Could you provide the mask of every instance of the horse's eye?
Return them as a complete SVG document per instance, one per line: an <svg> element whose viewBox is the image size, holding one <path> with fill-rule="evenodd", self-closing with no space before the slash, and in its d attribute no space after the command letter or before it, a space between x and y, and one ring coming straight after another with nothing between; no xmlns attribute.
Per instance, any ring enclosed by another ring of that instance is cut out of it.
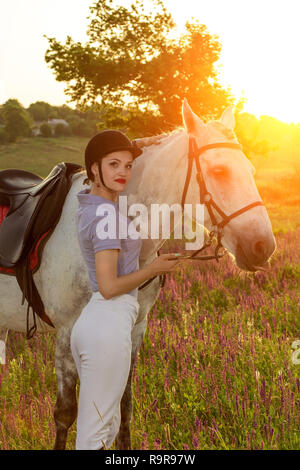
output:
<svg viewBox="0 0 300 470"><path fill-rule="evenodd" d="M226 167L214 167L212 171L213 175L217 177L224 177L228 176L228 171Z"/></svg>

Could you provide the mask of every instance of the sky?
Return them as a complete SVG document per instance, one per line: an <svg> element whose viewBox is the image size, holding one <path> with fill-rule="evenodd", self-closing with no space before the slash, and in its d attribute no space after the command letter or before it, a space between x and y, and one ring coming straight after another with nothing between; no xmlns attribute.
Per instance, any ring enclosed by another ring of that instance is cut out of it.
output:
<svg viewBox="0 0 300 470"><path fill-rule="evenodd" d="M225 87L230 86L232 93L239 99L242 95L247 101L244 110L258 116L269 115L286 122L300 123L300 63L299 59L300 39L300 30L298 22L300 10L300 0L164 0L165 5L179 26L179 30L183 30L185 21L194 17L207 26L208 30L211 34L217 34L222 45L222 51L218 66L220 81ZM0 0L0 104L11 98L17 98L26 108L30 103L40 100L46 101L53 105L70 104L64 93L65 84L56 81L53 73L44 61L44 56L49 42L42 36L54 37L63 42L68 34L75 40L85 42L88 22L89 8L94 0ZM118 0L120 4L129 5L131 0Z"/></svg>

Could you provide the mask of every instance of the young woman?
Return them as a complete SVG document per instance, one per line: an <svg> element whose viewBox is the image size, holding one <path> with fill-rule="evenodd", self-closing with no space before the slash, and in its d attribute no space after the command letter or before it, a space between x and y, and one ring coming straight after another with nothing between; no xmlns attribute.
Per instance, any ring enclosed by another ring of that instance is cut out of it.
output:
<svg viewBox="0 0 300 470"><path fill-rule="evenodd" d="M123 133L113 130L107 130L99 133L90 140L85 151L85 164L88 178L83 183L91 181L91 190L82 190L77 195L79 205L77 213L78 238L83 257L87 265L93 293L90 300L81 313L73 327L71 335L71 349L80 380L80 388L78 408L76 450L92 450L109 449L118 433L120 424L120 403L128 378L131 360L131 332L138 315L139 304L137 300L138 286L154 276L174 271L179 262L174 253L161 255L143 269L139 269L139 256L142 239L118 238L119 217L118 206L118 193L123 190L130 179L133 159L142 153ZM99 228L104 216L98 207L104 203L109 213L116 216L116 235L105 239L99 236ZM130 221L126 216L127 227Z"/></svg>

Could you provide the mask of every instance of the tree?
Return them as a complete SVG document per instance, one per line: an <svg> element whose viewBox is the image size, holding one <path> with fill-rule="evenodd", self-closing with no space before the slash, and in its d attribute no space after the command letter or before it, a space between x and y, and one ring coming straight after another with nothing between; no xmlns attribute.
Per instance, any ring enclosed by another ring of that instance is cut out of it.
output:
<svg viewBox="0 0 300 470"><path fill-rule="evenodd" d="M9 136L5 129L3 128L5 127L0 127L0 144L4 144L8 142L9 142Z"/></svg>
<svg viewBox="0 0 300 470"><path fill-rule="evenodd" d="M78 117L74 118L73 116L73 118L69 120L69 122L71 129L73 135L84 137L92 137L97 131L97 123L94 121L81 119Z"/></svg>
<svg viewBox="0 0 300 470"><path fill-rule="evenodd" d="M262 119L258 119L252 114L242 111L244 103L240 102L236 109L235 116L236 123L235 128L235 133L238 139L241 144L246 155L250 160L254 155L267 157L270 152L275 150L279 147L273 144L272 139L269 139L270 135L262 131Z"/></svg>
<svg viewBox="0 0 300 470"><path fill-rule="evenodd" d="M52 135L52 130L50 125L46 123L43 123L40 127L40 132L42 137L51 137Z"/></svg>
<svg viewBox="0 0 300 470"><path fill-rule="evenodd" d="M11 99L2 104L1 111L2 119L4 123L4 128L8 136L9 142L15 142L18 137L30 137L31 128L33 123L31 117L24 108L18 101L19 100Z"/></svg>
<svg viewBox="0 0 300 470"><path fill-rule="evenodd" d="M59 123L55 126L54 132L55 136L59 137L62 136L67 136L71 135L71 129L67 126L63 124Z"/></svg>
<svg viewBox="0 0 300 470"><path fill-rule="evenodd" d="M51 111L51 105L45 102L41 101L36 101L38 102L33 103L28 107L28 111L34 120L35 121L47 121L49 118Z"/></svg>
<svg viewBox="0 0 300 470"><path fill-rule="evenodd" d="M88 30L88 42L84 45L68 36L64 45L54 38L48 38L49 46L44 58L56 75L56 80L67 82L66 94L83 109L88 105L101 106L106 112L111 122L117 126L127 125L132 131L145 133L145 128L150 132L165 131L181 124L181 101L186 96L197 114L206 119L219 116L221 111L228 105L234 103L229 91L222 88L218 82L215 64L219 58L221 46L216 37L209 34L205 26L198 22L187 23L185 33L175 38L170 37L176 26L171 16L166 10L161 0L152 0L153 7L150 12L145 12L143 0L137 0L129 8L113 5L112 0L98 0L90 7L91 15Z"/></svg>

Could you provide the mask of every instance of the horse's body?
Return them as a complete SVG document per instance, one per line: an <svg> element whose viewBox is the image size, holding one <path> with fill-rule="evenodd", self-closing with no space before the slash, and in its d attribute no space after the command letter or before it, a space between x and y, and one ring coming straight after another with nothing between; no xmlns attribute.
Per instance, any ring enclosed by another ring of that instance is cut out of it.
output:
<svg viewBox="0 0 300 470"><path fill-rule="evenodd" d="M56 342L55 363L57 379L57 397L54 414L57 430L55 449L65 449L68 430L76 418L77 412L76 391L77 373L70 348L70 334L74 323L89 300L92 292L89 281L87 269L79 248L75 217L78 204L76 194L84 188L83 181L86 176L85 172L73 175L71 188L66 198L60 220L44 249L42 262L39 269L34 275L34 280L45 306L45 310L55 327L57 337ZM188 133L194 135L201 144L228 140L228 131L233 125L231 110L224 113L220 124L214 122L204 125L185 102L183 115L187 131L181 130L164 138L158 146L152 145L146 148L141 156L134 161L132 178L123 194L128 196L128 206L134 203L143 203L149 210L152 203L169 204L180 203L187 165ZM230 213L245 205L257 200L259 196L252 176L250 163L239 150L216 149L203 156L203 172L207 180L207 186L224 212ZM264 207L258 207L232 220L224 229L223 244L234 256L238 265L243 269L247 269L251 266L263 266L275 249L275 244L268 215ZM146 288L139 290L138 299L140 306L138 318L132 332L132 365L127 385L121 403L121 426L116 442L118 449L127 449L131 447L129 427L131 414L131 374L136 357L144 336L147 324L147 314L155 303L160 291L158 276ZM15 277L0 274L0 340L4 341L8 329L20 332L26 332L26 305L21 306L22 294ZM163 239L143 239L140 257L140 268L152 261L156 256L157 250L165 243ZM185 203L199 204L199 191L194 171ZM214 163L232 173L232 179L221 182L212 176ZM37 318L37 332L54 332L52 328ZM204 226L210 228L209 214L205 214Z"/></svg>

